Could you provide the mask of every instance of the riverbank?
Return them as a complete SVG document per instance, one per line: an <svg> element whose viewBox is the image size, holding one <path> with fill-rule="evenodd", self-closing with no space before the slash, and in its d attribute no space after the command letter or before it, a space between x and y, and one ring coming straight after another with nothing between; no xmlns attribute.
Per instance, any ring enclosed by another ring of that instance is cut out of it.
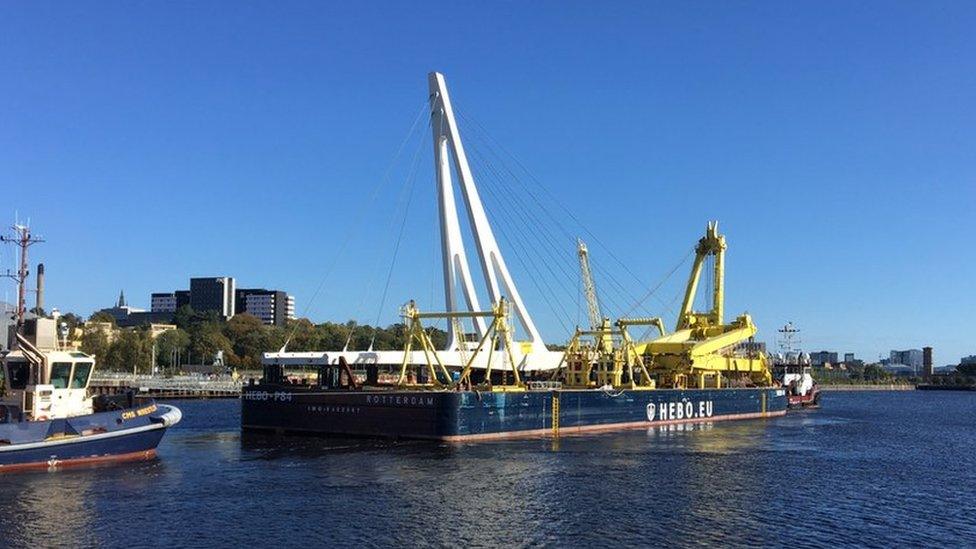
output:
<svg viewBox="0 0 976 549"><path fill-rule="evenodd" d="M832 385L820 385L820 389L824 391L906 391L915 390L915 386L907 384L836 384Z"/></svg>
<svg viewBox="0 0 976 549"><path fill-rule="evenodd" d="M976 384L966 384L961 383L957 384L920 384L916 387L918 390L939 391L976 391Z"/></svg>

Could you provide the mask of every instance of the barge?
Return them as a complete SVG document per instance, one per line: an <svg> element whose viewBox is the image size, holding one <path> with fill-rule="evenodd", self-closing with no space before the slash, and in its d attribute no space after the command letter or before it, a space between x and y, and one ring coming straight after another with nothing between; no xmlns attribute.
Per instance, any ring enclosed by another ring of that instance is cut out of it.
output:
<svg viewBox="0 0 976 549"><path fill-rule="evenodd" d="M590 319L587 329L577 328L565 350L551 350L544 344L507 268L468 165L443 75L431 72L429 82L445 297L445 312L421 312L413 300L401 309L405 331L404 349L395 351L290 352L284 349L263 355L263 376L244 387L242 394L242 431L465 441L532 436L551 436L675 424L766 418L786 414L788 400L785 387L773 381L766 355L753 342L757 329L748 313L726 322L724 312L724 273L726 242L713 221L695 247L695 258L675 327L668 333L661 318L620 318L613 322L602 316L590 271L588 252L581 241L578 252ZM482 310L472 279L461 234L452 176L457 173L491 306ZM430 319L447 321L447 346L434 344L423 322ZM709 281L709 310L697 312L693 308L701 280ZM633 338L629 330L635 327L659 330L656 338Z"/></svg>
<svg viewBox="0 0 976 549"><path fill-rule="evenodd" d="M519 392L441 391L324 391L320 388L288 385L257 384L245 388L242 395L242 428L247 431L261 431L279 434L316 434L342 436L423 439L456 442L511 438L557 436L654 427L662 425L765 418L784 415L788 406L783 388L756 388L697 390L663 389L651 391L537 388Z"/></svg>

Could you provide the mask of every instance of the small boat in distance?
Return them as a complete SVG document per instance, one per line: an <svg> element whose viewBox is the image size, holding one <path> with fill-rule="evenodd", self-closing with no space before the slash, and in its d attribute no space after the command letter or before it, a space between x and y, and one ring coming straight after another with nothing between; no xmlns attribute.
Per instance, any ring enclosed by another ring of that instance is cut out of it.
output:
<svg viewBox="0 0 976 549"><path fill-rule="evenodd" d="M773 367L774 377L786 388L789 408L818 407L820 402L820 389L818 384L812 377L812 368L809 355L799 350L797 346L799 330L793 326L792 321L788 323L778 330L780 352L773 357Z"/></svg>

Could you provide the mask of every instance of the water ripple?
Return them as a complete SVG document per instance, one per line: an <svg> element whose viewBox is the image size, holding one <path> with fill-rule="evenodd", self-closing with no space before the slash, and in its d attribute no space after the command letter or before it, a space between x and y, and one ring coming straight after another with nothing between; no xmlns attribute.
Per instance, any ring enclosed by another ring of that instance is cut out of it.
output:
<svg viewBox="0 0 976 549"><path fill-rule="evenodd" d="M235 401L181 402L186 420L166 436L157 460L136 464L0 477L0 547L146 547L309 546L530 547L555 546L703 546L770 547L976 545L976 508L972 500L976 462L976 399L973 395L895 392L875 394L829 393L822 409L771 420L654 429L560 439L451 445L433 443L240 436L239 405Z"/></svg>

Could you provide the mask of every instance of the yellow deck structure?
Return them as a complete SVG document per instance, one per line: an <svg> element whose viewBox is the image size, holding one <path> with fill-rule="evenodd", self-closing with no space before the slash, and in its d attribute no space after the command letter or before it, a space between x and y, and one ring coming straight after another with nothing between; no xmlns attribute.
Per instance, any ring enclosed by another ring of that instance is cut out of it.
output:
<svg viewBox="0 0 976 549"><path fill-rule="evenodd" d="M687 388L719 388L728 383L766 386L773 383L766 355L742 343L752 341L757 329L750 316L744 313L728 324L724 322L724 257L727 246L724 236L718 233L718 222L710 222L695 249L695 258L674 332L667 334L661 318L619 319L611 329L608 319L592 330L577 330L567 349L564 364L557 375L568 386L585 387L609 385L634 389L662 387ZM712 261L711 309L701 312L692 310L706 264ZM650 326L658 328L659 337L644 341L634 341L627 330L633 326ZM616 343L611 349L605 343L612 340Z"/></svg>

